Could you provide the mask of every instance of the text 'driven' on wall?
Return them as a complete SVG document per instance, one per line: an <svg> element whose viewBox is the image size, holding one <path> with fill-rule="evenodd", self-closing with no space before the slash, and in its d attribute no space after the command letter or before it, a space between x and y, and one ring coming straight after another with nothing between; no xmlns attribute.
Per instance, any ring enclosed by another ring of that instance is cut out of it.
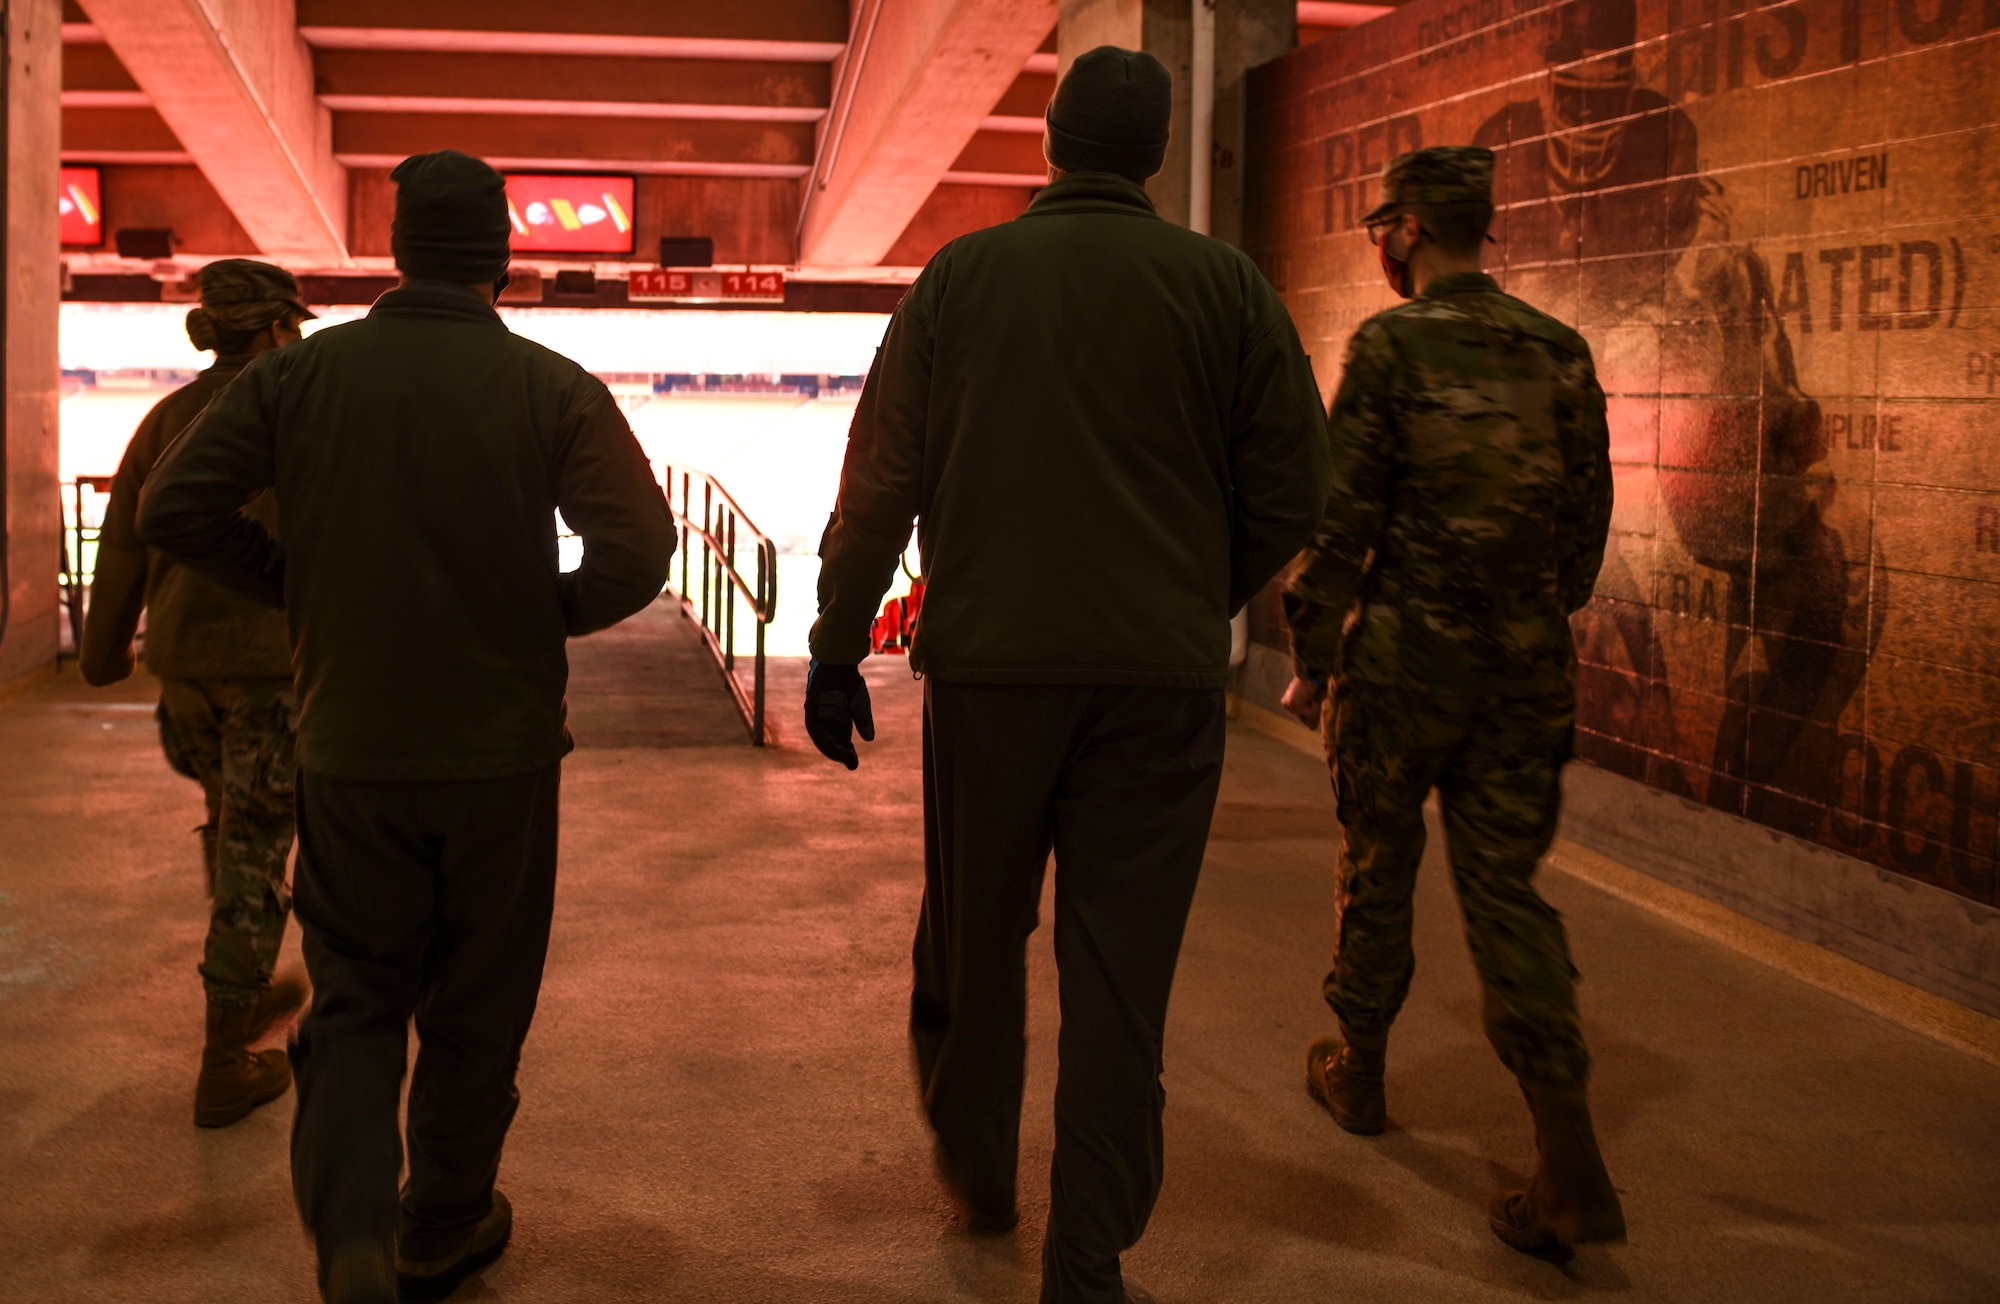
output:
<svg viewBox="0 0 2000 1304"><path fill-rule="evenodd" d="M1581 757L1609 769L1988 903L1995 902L1996 807L2000 807L2000 0L1466 0L1422 0L1267 66L1252 76L1247 243L1287 300L1328 385L1355 326L1392 302L1358 219L1378 200L1381 166L1400 151L1434 144L1485 143L1498 153L1492 270L1507 290L1578 327L1590 342L1609 404L1617 496L1613 534L1593 604L1579 616Z"/></svg>

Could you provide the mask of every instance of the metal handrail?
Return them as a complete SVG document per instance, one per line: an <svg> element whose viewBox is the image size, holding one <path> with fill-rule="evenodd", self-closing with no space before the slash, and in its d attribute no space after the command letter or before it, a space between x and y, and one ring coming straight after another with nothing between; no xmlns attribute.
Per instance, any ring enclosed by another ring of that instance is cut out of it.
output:
<svg viewBox="0 0 2000 1304"><path fill-rule="evenodd" d="M680 578L677 595L685 614L697 620L703 636L744 719L754 746L766 743L766 628L775 617L777 605L777 546L760 531L721 485L702 473L668 467L663 477L668 504L677 525ZM94 574L95 548L102 526L85 515L85 492L108 495L111 477L84 476L62 484L62 530L59 581L75 649L81 649L86 593ZM747 691L735 676L737 595L745 598L754 621L753 685ZM737 563L739 544L755 548L755 580L745 578ZM697 540L701 546L700 574L693 574L690 544ZM697 483L703 491L698 505L692 492ZM679 489L679 506L675 505L676 481Z"/></svg>
<svg viewBox="0 0 2000 1304"><path fill-rule="evenodd" d="M80 656L85 612L85 594L94 579L96 546L102 534L102 522L89 522L84 511L84 494L86 490L107 499L113 478L108 476L80 476L60 485L61 541L58 578L61 597L71 632L73 652Z"/></svg>
<svg viewBox="0 0 2000 1304"><path fill-rule="evenodd" d="M696 620L749 729L753 746L766 743L766 630L777 611L777 548L774 541L760 531L723 487L704 473L668 466L662 471L667 500L678 530L680 581L677 594L685 616ZM735 631L739 595L746 600L755 624L753 686L747 691L735 675ZM737 565L739 545L755 548L755 580L746 579ZM698 539L702 552L698 575L693 569L691 544ZM700 487L699 518L693 488ZM677 478L680 504L674 504Z"/></svg>

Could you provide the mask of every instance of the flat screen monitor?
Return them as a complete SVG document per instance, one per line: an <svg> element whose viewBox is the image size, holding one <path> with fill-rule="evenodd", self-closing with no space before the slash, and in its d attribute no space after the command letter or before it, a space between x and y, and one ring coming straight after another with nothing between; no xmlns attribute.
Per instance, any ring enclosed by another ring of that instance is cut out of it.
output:
<svg viewBox="0 0 2000 1304"><path fill-rule="evenodd" d="M511 248L517 252L541 252L629 254L635 249L632 215L635 179L628 175L508 174L505 179L512 233Z"/></svg>
<svg viewBox="0 0 2000 1304"><path fill-rule="evenodd" d="M60 170L59 193L59 210L60 244L71 247L100 246L104 240L100 169L93 166L63 166Z"/></svg>

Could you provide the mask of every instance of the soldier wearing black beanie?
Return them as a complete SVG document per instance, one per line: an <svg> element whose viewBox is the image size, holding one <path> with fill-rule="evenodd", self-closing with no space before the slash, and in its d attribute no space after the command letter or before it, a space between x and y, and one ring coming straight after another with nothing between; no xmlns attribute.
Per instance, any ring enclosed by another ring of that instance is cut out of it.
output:
<svg viewBox="0 0 2000 1304"><path fill-rule="evenodd" d="M1061 82L1045 114L1044 154L1049 164L1065 172L1106 172L1142 182L1161 170L1169 137L1172 91L1171 75L1152 54L1105 45L1079 55Z"/></svg>
<svg viewBox="0 0 2000 1304"><path fill-rule="evenodd" d="M481 160L451 149L406 158L390 174L398 188L390 242L397 267L412 279L439 279L468 285L499 281L509 264L510 225L503 176Z"/></svg>
<svg viewBox="0 0 2000 1304"><path fill-rule="evenodd" d="M283 683L297 686L297 778L284 810L298 822L293 902L315 998L290 1050L298 1100L291 1148L294 1196L315 1244L327 1304L395 1304L399 1298L440 1299L507 1248L514 1213L494 1181L518 1101L514 1078L535 1010L550 934L557 864L560 762L572 745L565 723L566 638L606 628L659 596L677 535L656 476L607 387L574 362L509 331L492 302L507 268L509 223L502 177L476 158L443 150L398 165L393 249L405 283L380 296L367 315L262 355L219 391L148 477L137 523L142 537L180 565L282 611L291 629ZM266 487L285 505L283 546L243 505ZM578 569L558 569L557 512L584 542ZM399 1093L409 1068L407 1176L398 1139ZM406 1032L417 1009L420 1047L410 1070Z"/></svg>

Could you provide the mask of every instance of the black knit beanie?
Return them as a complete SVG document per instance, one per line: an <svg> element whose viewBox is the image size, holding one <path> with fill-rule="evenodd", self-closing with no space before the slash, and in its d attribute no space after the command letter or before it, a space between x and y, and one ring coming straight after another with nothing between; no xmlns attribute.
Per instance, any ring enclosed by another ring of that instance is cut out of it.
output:
<svg viewBox="0 0 2000 1304"><path fill-rule="evenodd" d="M1045 114L1044 155L1053 166L1068 172L1111 172L1142 182L1159 171L1165 159L1171 115L1172 78L1165 66L1150 53L1105 45L1078 56L1062 80Z"/></svg>
<svg viewBox="0 0 2000 1304"><path fill-rule="evenodd" d="M508 269L511 226L502 176L481 160L453 149L408 157L393 170L390 178L398 185L391 239L396 266L410 277L478 284L497 280Z"/></svg>

